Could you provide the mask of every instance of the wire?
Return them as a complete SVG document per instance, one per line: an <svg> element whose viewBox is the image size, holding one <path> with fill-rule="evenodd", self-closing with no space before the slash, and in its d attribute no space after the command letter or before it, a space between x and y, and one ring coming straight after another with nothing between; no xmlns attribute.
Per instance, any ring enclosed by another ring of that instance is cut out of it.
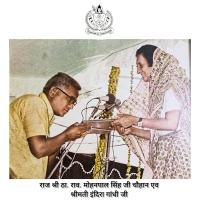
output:
<svg viewBox="0 0 200 200"><path fill-rule="evenodd" d="M68 128L67 126L53 122L53 124L55 124L63 127Z"/></svg>
<svg viewBox="0 0 200 200"><path fill-rule="evenodd" d="M92 107L87 107L83 109L82 109L81 113L82 117L82 122L84 120L83 113L83 111L88 109L91 108L95 108L95 106L90 106ZM87 118L86 117L86 119L87 119Z"/></svg>
<svg viewBox="0 0 200 200"><path fill-rule="evenodd" d="M78 150L80 147L80 146L82 143L85 137L83 137L75 153L74 154L74 155L71 162L69 166L71 166L72 165ZM62 179L63 176L69 168L67 168L63 173L60 178Z"/></svg>
<svg viewBox="0 0 200 200"><path fill-rule="evenodd" d="M115 131L113 131L112 136L112 147L111 145L113 154L114 161L115 161L114 148L113 149L114 145L114 135Z"/></svg>
<svg viewBox="0 0 200 200"><path fill-rule="evenodd" d="M86 106L85 110L86 108L85 119L87 119L87 108L91 108L89 107L87 107L89 103L90 102L96 98L93 98L87 102Z"/></svg>

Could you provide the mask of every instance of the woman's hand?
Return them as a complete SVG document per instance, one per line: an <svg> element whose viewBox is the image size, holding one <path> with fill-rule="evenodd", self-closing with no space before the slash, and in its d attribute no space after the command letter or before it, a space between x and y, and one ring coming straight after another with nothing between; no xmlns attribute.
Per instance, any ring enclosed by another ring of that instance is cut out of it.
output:
<svg viewBox="0 0 200 200"><path fill-rule="evenodd" d="M127 128L133 125L137 125L139 118L131 115L125 114L119 114L117 115L121 118L115 120L111 123L113 127L114 126L117 125L121 126L125 128Z"/></svg>
<svg viewBox="0 0 200 200"><path fill-rule="evenodd" d="M134 127L125 128L121 126L116 125L112 127L112 129L117 131L119 134L123 136L131 134L132 135L142 138L147 139L149 140L150 138L150 131L148 130L139 129Z"/></svg>
<svg viewBox="0 0 200 200"><path fill-rule="evenodd" d="M139 137L140 135L140 129L135 128L133 127L125 128L121 126L115 125L117 126L113 126L113 130L116 130L120 135L124 136L125 135L130 135L128 134L134 135Z"/></svg>
<svg viewBox="0 0 200 200"><path fill-rule="evenodd" d="M123 136L126 135L131 134L131 128L126 128L125 130L125 128L121 126L115 125L114 127L113 125L113 130L116 130L119 134Z"/></svg>

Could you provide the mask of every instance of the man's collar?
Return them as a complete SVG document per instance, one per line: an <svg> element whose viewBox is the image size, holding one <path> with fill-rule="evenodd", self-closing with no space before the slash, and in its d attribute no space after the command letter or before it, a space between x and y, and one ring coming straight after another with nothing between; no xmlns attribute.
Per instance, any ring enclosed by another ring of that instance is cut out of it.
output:
<svg viewBox="0 0 200 200"><path fill-rule="evenodd" d="M51 124L52 124L55 118L54 115L53 110L49 101L46 95L45 96L45 92L44 94L43 92L39 94L39 96L45 103L47 107L49 117L50 123Z"/></svg>

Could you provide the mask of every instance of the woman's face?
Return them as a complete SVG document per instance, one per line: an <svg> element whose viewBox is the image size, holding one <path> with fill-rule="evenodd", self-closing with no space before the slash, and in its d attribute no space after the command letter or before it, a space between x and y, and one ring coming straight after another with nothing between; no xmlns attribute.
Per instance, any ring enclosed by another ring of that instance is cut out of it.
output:
<svg viewBox="0 0 200 200"><path fill-rule="evenodd" d="M152 71L152 67L150 67L145 57L141 54L140 53L137 57L136 61L137 71L138 74L141 74L142 77L145 82L149 82L150 80L150 75Z"/></svg>

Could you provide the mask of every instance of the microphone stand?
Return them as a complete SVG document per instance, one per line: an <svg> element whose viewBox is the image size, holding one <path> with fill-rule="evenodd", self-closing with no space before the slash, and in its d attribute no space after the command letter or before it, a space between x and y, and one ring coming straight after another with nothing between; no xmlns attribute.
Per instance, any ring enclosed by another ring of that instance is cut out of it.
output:
<svg viewBox="0 0 200 200"><path fill-rule="evenodd" d="M67 155L69 151L69 150L72 146L74 143L74 141L70 142L69 142L65 150L66 151L63 151L62 155L59 161L54 168L47 178L47 179L51 179L50 178L58 167L60 165L59 174L59 180L61 177L62 165L64 157L66 156L71 160L73 159L68 155ZM60 164L61 163L61 166Z"/></svg>
<svg viewBox="0 0 200 200"><path fill-rule="evenodd" d="M105 171L104 178L107 179L108 175L109 161L110 148L111 134L112 133L106 134L107 136L107 140L105 141L106 143L106 156L105 167Z"/></svg>
<svg viewBox="0 0 200 200"><path fill-rule="evenodd" d="M111 132L106 134L105 135L105 142L103 150L103 155L105 155L101 160L100 170L101 169L99 172L99 176L98 177L100 176L100 172L103 171L104 174L103 175L104 179L107 179L108 177L109 162L110 146L111 136ZM99 116L99 119L102 119L102 116L103 114Z"/></svg>

